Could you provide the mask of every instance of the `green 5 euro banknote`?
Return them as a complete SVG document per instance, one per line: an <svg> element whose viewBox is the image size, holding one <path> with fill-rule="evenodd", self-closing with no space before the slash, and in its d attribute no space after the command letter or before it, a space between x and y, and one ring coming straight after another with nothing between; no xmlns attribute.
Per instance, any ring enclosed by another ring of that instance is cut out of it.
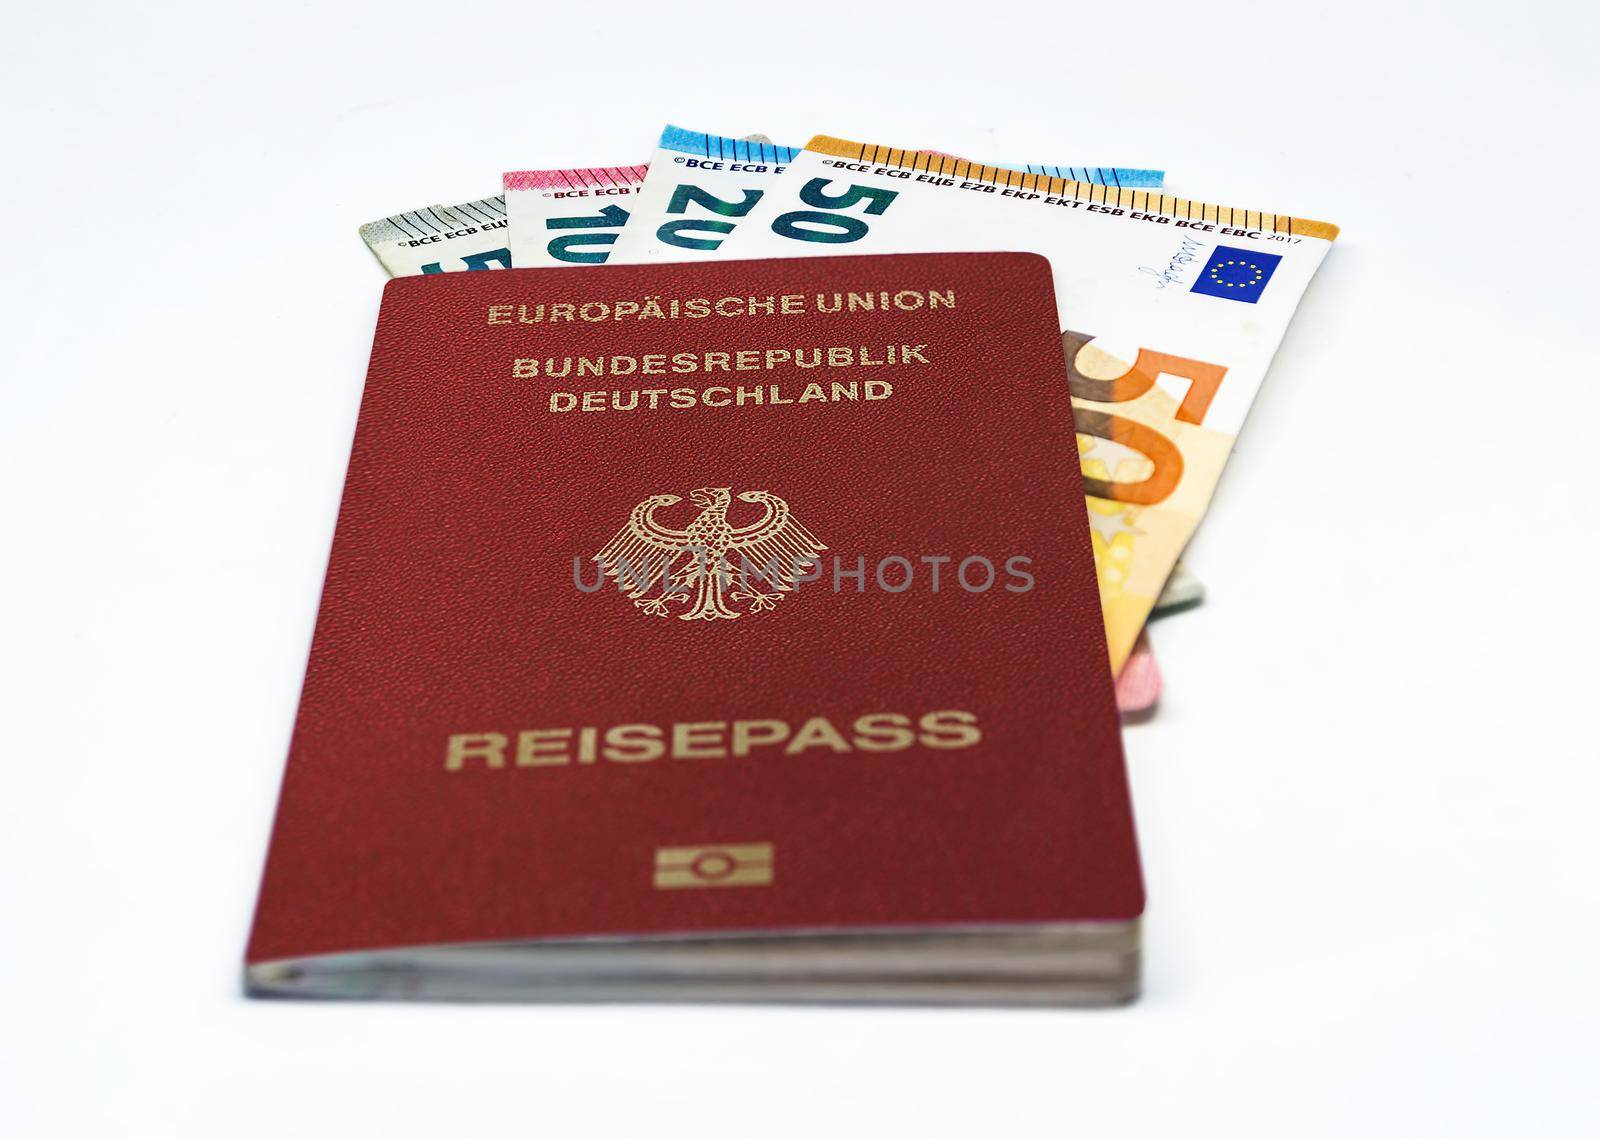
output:
<svg viewBox="0 0 1600 1138"><path fill-rule="evenodd" d="M504 197L496 196L451 206L437 205L423 207L361 225L360 236L391 277L511 267L511 255L507 243L508 220Z"/></svg>
<svg viewBox="0 0 1600 1138"><path fill-rule="evenodd" d="M1119 672L1209 502L1238 432L1303 293L1339 231L1332 224L1176 198L1161 191L1095 185L970 162L943 154L877 146L819 135L797 154L720 243L717 256L735 258L907 252L1026 251L1045 255L1052 265L1112 669ZM818 299L819 310L874 303L840 279L837 294Z"/></svg>

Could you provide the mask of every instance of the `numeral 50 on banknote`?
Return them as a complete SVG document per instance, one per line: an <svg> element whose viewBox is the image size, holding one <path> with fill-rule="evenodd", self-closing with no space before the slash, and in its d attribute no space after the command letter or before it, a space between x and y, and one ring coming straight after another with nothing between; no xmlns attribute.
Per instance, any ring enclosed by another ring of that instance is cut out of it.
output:
<svg viewBox="0 0 1600 1138"><path fill-rule="evenodd" d="M1069 330L1063 334L1070 390L1074 399L1098 403L1125 403L1140 399L1153 388L1161 374L1189 380L1188 391L1173 413L1177 421L1200 425L1227 372L1226 367L1140 347L1134 362L1119 375L1109 378L1094 378L1084 374L1079 364L1086 351L1109 359L1090 346L1094 336ZM1104 439L1137 452L1151 463L1147 474L1137 481L1117 481L1084 473L1085 492L1089 495L1137 505L1152 505L1169 498L1181 480L1185 463L1179 447L1165 435L1147 425L1119 415L1074 404L1074 418L1078 434Z"/></svg>

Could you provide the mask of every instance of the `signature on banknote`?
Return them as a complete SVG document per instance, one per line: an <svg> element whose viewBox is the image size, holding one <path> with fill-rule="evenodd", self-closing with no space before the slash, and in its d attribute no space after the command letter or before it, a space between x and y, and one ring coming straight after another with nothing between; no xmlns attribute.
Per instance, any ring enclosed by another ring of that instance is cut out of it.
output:
<svg viewBox="0 0 1600 1138"><path fill-rule="evenodd" d="M1179 251L1174 254L1165 270L1160 270L1145 266L1140 266L1139 271L1157 277L1156 288L1161 289L1173 284L1184 284L1183 273L1186 267L1199 259L1199 250L1208 247L1205 243L1191 237L1184 237Z"/></svg>

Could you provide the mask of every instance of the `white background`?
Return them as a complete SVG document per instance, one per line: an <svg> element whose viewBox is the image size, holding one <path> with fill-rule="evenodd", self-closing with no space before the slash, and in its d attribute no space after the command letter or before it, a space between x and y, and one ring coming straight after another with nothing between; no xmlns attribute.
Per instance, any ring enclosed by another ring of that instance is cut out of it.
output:
<svg viewBox="0 0 1600 1138"><path fill-rule="evenodd" d="M7 24L0 417L0 1134L19 1135L994 1134L1592 1134L1597 1013L1594 499L1597 412L1594 9L1590 5L1371 5L1046 4L701 6L693 3L277 5L28 4ZM799 144L815 131L1007 160L1160 166L1198 198L1337 221L1345 229L1304 301L1189 560L1210 587L1206 605L1154 628L1168 689L1157 718L1126 733L1150 890L1145 998L1115 1012L352 1006L247 1003L237 973L326 557L383 275L355 234L360 221L496 192L504 168L636 163L666 122Z"/></svg>

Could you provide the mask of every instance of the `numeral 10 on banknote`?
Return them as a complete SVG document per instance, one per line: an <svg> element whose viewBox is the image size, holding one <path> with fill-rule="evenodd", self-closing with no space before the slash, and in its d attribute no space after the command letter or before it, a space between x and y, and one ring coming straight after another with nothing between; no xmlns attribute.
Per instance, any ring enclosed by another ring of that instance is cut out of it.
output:
<svg viewBox="0 0 1600 1138"><path fill-rule="evenodd" d="M556 260L577 264L602 263L607 259L610 246L616 241L617 231L625 224L629 216L627 211L616 205L606 205L597 214L546 218L545 225L548 230L578 230L579 232L555 237L548 244L548 253ZM578 246L592 245L605 247L595 251L580 251ZM608 228L611 232L594 232Z"/></svg>

